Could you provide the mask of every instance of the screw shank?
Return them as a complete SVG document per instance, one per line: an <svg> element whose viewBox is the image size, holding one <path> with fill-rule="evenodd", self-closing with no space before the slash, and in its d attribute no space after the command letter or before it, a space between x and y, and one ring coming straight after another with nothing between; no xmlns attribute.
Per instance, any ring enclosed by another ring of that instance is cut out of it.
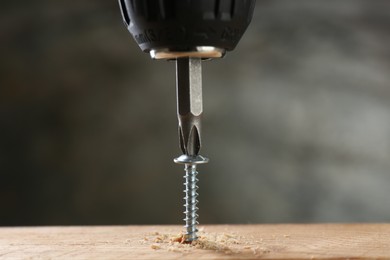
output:
<svg viewBox="0 0 390 260"><path fill-rule="evenodd" d="M197 226L199 224L197 220L198 216L197 212L198 208L197 205L198 201L197 198L198 194L197 192L198 186L196 185L198 180L196 176L198 173L196 169L196 165L185 164L185 169L186 173L185 177L185 195L186 193L185 200L185 210L184 212L186 216L184 220L186 224L185 227L185 237L186 241L190 242L196 240L198 231Z"/></svg>

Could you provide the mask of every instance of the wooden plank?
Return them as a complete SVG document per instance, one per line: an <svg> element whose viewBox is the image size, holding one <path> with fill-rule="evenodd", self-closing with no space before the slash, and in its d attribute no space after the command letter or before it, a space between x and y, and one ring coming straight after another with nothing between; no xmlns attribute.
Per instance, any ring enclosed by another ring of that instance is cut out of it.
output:
<svg viewBox="0 0 390 260"><path fill-rule="evenodd" d="M201 227L200 239L197 245L184 245L170 240L181 232L181 226L98 226L76 227L6 227L0 228L0 259L38 258L73 259L197 259L348 259L390 259L390 224L322 224L296 225L282 224L280 225L207 225Z"/></svg>

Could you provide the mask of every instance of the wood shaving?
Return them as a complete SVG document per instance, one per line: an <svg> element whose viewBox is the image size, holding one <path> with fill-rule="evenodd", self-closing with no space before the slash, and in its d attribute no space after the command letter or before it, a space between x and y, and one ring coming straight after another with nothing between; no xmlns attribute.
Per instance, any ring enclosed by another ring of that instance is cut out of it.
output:
<svg viewBox="0 0 390 260"><path fill-rule="evenodd" d="M178 236L171 239L171 241L180 243L181 244L191 244L191 242L186 241L186 239L185 235L182 234Z"/></svg>
<svg viewBox="0 0 390 260"><path fill-rule="evenodd" d="M150 246L152 247L150 248L157 250L155 249L160 249L160 246L154 244Z"/></svg>
<svg viewBox="0 0 390 260"><path fill-rule="evenodd" d="M251 248L254 255L255 255L259 252L257 252L259 248L258 246L254 248Z"/></svg>

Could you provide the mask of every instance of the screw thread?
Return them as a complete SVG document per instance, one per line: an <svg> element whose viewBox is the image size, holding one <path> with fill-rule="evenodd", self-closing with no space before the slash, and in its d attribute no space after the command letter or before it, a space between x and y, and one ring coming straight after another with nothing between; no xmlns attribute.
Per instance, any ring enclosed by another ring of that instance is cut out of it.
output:
<svg viewBox="0 0 390 260"><path fill-rule="evenodd" d="M199 224L197 221L198 216L197 211L198 210L197 205L198 201L197 199L198 193L196 192L198 188L196 184L198 180L195 176L199 173L196 170L196 164L185 164L185 171L186 173L184 177L185 179L185 189L184 191L186 195L184 198L185 202L184 206L185 210L184 212L186 216L184 220L186 224L185 226L185 235L186 241L190 242L195 240L198 238L196 232L197 234L197 225Z"/></svg>

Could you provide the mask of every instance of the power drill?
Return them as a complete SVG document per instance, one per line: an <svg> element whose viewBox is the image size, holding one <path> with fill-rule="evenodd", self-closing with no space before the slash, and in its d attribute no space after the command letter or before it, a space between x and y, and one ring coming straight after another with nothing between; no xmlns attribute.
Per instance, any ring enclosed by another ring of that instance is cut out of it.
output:
<svg viewBox="0 0 390 260"><path fill-rule="evenodd" d="M197 239L197 217L197 173L196 165L207 163L208 159L199 154L201 146L202 88L201 66L203 60L223 57L227 51L232 51L238 43L251 21L256 0L118 0L125 25L142 51L150 54L151 58L156 59L175 60L176 64L177 112L179 126L179 141L181 150L183 154L174 160L177 164L184 164L186 173L185 178L185 232L183 236L185 242L191 242Z"/></svg>

